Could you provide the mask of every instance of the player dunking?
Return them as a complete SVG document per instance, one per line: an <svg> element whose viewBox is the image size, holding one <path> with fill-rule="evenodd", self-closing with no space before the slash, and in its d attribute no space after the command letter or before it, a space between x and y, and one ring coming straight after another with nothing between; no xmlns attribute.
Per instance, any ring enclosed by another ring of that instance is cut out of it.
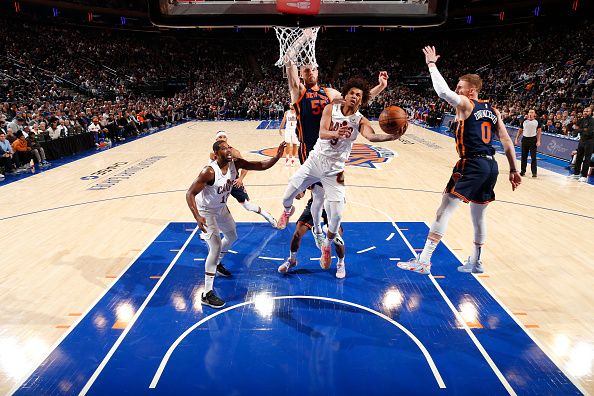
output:
<svg viewBox="0 0 594 396"><path fill-rule="evenodd" d="M226 203L238 173L238 169L255 170L265 170L271 167L281 158L286 145L284 142L279 145L276 156L265 161L259 162L252 162L239 158L233 159L232 149L226 142L216 141L213 145L213 151L216 156L201 172L186 193L186 201L204 236L209 248L209 252L205 262L205 282L204 291L201 297L201 303L216 308L221 308L226 303L214 293L213 288L215 273L228 277L231 273L222 265L221 261L232 244L237 238L235 222L229 211ZM220 236L222 232L224 236L222 241Z"/></svg>
<svg viewBox="0 0 594 396"><path fill-rule="evenodd" d="M322 243L320 264L323 269L329 268L331 263L331 240L338 246L345 244L338 234L345 202L345 184L344 169L354 143L360 132L368 141L377 142L389 141L398 139L399 135L376 134L367 119L359 112L359 108L367 103L370 95L367 83L360 79L351 79L343 88L344 104L334 104L325 108L323 112L320 125L319 138L307 159L291 179L283 197L283 205L287 213L294 210L292 203L297 194L305 188L315 183L321 183L325 192L324 206L328 217L328 232ZM336 277L344 278L346 274L344 260L338 260Z"/></svg>
<svg viewBox="0 0 594 396"><path fill-rule="evenodd" d="M498 176L498 165L494 158L495 150L492 145L492 133L497 134L503 146L510 167L509 180L514 191L520 184L522 179L516 168L514 147L501 118L499 111L486 101L477 100L483 82L477 74L468 74L460 77L455 92L451 91L436 67L436 63L440 56L436 54L435 48L427 46L423 50L430 73L434 88L439 97L455 107L457 126L455 133L456 148L460 158L453 169L453 173L442 196L442 201L435 220L431 227L423 250L419 256L407 262L399 262L398 267L424 274L430 274L432 254L445 233L449 219L461 202L470 203L471 215L474 231L474 250L466 263L457 269L462 272L482 273L481 250L486 240L486 223L485 216L488 203L495 199L494 187Z"/></svg>
<svg viewBox="0 0 594 396"><path fill-rule="evenodd" d="M230 194L247 210L261 215L272 227L276 227L277 224L272 215L254 203L250 202L249 196L244 186L243 181L248 172L246 169L242 169L237 178L233 182L233 187ZM215 137L217 141L227 142L228 137L226 131L218 131ZM242 159L241 153L235 148L231 147L232 154L234 159ZM215 154L211 152L210 157L211 161L215 159Z"/></svg>
<svg viewBox="0 0 594 396"><path fill-rule="evenodd" d="M284 141L287 143L287 147L285 151L285 166L296 166L296 161L297 153L299 146L299 141L296 133L297 121L297 117L292 104L291 103L290 109L285 112L279 128L279 134L284 137Z"/></svg>

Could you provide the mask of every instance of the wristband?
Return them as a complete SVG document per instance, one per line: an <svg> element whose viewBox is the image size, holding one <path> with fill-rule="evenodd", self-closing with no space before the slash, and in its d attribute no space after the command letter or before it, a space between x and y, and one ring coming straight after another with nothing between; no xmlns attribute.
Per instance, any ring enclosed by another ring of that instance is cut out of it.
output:
<svg viewBox="0 0 594 396"><path fill-rule="evenodd" d="M517 170L515 169L511 170L510 169L510 173L517 173Z"/></svg>
<svg viewBox="0 0 594 396"><path fill-rule="evenodd" d="M428 65L431 63L436 64L436 62L434 61L429 61L425 63Z"/></svg>

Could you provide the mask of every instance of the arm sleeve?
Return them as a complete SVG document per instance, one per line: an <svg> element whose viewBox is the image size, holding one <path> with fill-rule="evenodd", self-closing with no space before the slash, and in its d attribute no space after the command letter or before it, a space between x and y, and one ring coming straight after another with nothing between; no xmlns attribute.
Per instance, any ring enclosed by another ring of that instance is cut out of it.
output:
<svg viewBox="0 0 594 396"><path fill-rule="evenodd" d="M451 105L455 107L459 105L461 101L461 99L459 95L449 89L447 83L438 70L437 67L430 67L429 70L433 85L434 88L439 97L447 102Z"/></svg>

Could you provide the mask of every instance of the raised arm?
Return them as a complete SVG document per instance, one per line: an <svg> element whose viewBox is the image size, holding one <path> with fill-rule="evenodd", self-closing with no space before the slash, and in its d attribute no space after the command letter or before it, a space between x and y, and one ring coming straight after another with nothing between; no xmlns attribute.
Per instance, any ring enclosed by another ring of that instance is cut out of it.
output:
<svg viewBox="0 0 594 396"><path fill-rule="evenodd" d="M472 103L466 96L460 95L450 89L447 83L437 68L436 63L440 56L436 54L435 47L427 46L423 50L425 57L426 63L428 66L434 89L440 98L444 100L454 107L455 107L458 112L463 113L469 113L473 107Z"/></svg>
<svg viewBox="0 0 594 396"><path fill-rule="evenodd" d="M247 161L242 158L234 160L236 168L240 169L239 168L247 170L253 170L260 171L268 169L272 167L282 156L286 147L286 143L282 142L278 147L277 152L275 156L267 160L263 161Z"/></svg>
<svg viewBox="0 0 594 396"><path fill-rule="evenodd" d="M521 177L517 171L515 155L515 149L511 139L503 122L500 112L494 108L494 110L498 118L497 125L495 132L501 142L504 149L504 152L508 161L510 169L509 174L509 180L512 186L512 190L515 190L521 183Z"/></svg>
<svg viewBox="0 0 594 396"><path fill-rule="evenodd" d="M201 231L206 232L206 228L207 226L205 218L200 215L197 207L195 199L198 194L202 191L207 184L211 185L214 181L215 177L214 171L209 165L203 169L199 175L194 181L189 188L186 193L186 199L188 206L197 222L199 227Z"/></svg>
<svg viewBox="0 0 594 396"><path fill-rule="evenodd" d="M367 118L363 117L360 122L359 127L360 132L365 138L371 142L381 142L397 140L401 135L385 134L376 134ZM404 128L406 131L406 126Z"/></svg>
<svg viewBox="0 0 594 396"><path fill-rule="evenodd" d="M370 100L372 100L377 96L383 91L386 89L387 85L388 77L388 73L385 71L380 71L378 77L378 85L374 87L370 90Z"/></svg>
<svg viewBox="0 0 594 396"><path fill-rule="evenodd" d="M300 99L301 93L305 90L305 86L300 82L298 70L297 66L289 59L285 64L290 95L291 103L295 103Z"/></svg>

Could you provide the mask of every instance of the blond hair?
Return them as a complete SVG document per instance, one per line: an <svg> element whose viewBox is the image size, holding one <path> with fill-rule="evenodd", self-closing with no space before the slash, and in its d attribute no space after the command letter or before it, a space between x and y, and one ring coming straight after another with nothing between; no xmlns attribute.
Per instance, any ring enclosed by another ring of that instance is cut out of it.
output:
<svg viewBox="0 0 594 396"><path fill-rule="evenodd" d="M460 81L464 81L467 82L478 91L480 91L482 87L482 79L476 74L465 74L459 78Z"/></svg>

